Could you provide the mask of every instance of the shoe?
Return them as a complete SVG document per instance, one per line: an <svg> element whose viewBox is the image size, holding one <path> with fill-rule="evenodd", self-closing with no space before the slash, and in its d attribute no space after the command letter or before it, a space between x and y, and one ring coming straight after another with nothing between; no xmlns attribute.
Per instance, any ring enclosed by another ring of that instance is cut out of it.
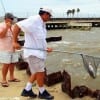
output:
<svg viewBox="0 0 100 100"><path fill-rule="evenodd" d="M21 96L29 97L27 96L34 98L38 97L37 96L32 90L32 89L29 91L27 91L24 89L21 94Z"/></svg>
<svg viewBox="0 0 100 100"><path fill-rule="evenodd" d="M51 100L54 99L54 96L51 96L46 90L41 94L39 91L39 96L37 96L41 99Z"/></svg>
<svg viewBox="0 0 100 100"><path fill-rule="evenodd" d="M20 82L20 80L16 78L15 78L11 80L7 80L10 82Z"/></svg>
<svg viewBox="0 0 100 100"><path fill-rule="evenodd" d="M8 87L10 85L6 82L1 82L2 87Z"/></svg>

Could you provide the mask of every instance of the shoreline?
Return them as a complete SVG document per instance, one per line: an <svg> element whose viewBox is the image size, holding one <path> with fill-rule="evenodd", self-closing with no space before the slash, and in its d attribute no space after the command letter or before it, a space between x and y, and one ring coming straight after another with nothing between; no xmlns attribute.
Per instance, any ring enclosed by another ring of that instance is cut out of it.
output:
<svg viewBox="0 0 100 100"><path fill-rule="evenodd" d="M2 87L0 83L0 100L29 100L29 97L24 97L20 96L22 91L24 88L28 80L28 75L26 74L26 70L19 70L15 69L15 77L21 80L21 82L9 82L9 87ZM60 88L60 83L51 87L49 87L45 86L49 92L53 95L54 95L55 99L53 100L58 100L58 95L61 95L61 99L64 100L67 98L68 98L68 96L62 92L60 91L59 91L61 87ZM33 87L32 88L35 93L38 94L38 89L37 85L33 84ZM1 64L0 66L0 82L1 80ZM41 100L39 98L35 98L37 99L33 99L36 100ZM9 79L9 75L7 75L7 79Z"/></svg>
<svg viewBox="0 0 100 100"><path fill-rule="evenodd" d="M24 88L26 84L28 79L28 75L26 74L26 70L21 70L15 69L15 74L16 78L20 79L22 81L20 82L9 82L9 87L2 87L0 84L0 100L33 100L28 97L24 97L20 96L21 92ZM49 86L45 86L46 88L50 93L50 94L54 96L54 100L95 100L89 97L85 97L80 99L81 98L72 99L66 94L63 92L62 93L61 87L61 83L58 83L58 84L48 87ZM35 85L34 83L32 88L35 93L38 94L38 88L36 84ZM38 98L35 98L37 99L33 99L36 100L42 100ZM0 66L0 75L1 73L1 64ZM1 80L1 74L0 76L0 82ZM8 75L7 78L8 79L9 79Z"/></svg>

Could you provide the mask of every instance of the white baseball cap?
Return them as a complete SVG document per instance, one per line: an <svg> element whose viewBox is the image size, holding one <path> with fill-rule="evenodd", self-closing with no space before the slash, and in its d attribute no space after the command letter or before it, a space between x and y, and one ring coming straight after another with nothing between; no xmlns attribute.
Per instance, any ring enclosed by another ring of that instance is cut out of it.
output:
<svg viewBox="0 0 100 100"><path fill-rule="evenodd" d="M41 7L40 10L48 13L52 16L52 9L51 9L47 7Z"/></svg>

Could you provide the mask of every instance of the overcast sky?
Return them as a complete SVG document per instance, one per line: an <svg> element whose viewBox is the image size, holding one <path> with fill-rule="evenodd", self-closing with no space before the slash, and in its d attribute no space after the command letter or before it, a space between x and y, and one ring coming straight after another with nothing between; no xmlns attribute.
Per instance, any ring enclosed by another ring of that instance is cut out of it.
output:
<svg viewBox="0 0 100 100"><path fill-rule="evenodd" d="M79 16L95 17L99 16L100 18L100 0L0 0L0 16L3 16L5 12L11 12L15 14L16 16L20 17L24 17L24 16L26 17L32 15L37 14L40 7L47 6L50 8L52 8L54 16L55 17L66 17L66 13L68 9L75 9L79 8L80 10Z"/></svg>

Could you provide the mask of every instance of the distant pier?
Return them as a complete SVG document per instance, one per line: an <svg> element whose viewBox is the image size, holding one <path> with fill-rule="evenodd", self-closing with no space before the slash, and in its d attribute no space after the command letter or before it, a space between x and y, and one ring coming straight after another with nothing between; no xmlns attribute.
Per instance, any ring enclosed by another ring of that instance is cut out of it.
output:
<svg viewBox="0 0 100 100"><path fill-rule="evenodd" d="M46 26L48 30L53 29L60 29L73 28L77 28L81 29L85 30L83 29L88 30L90 30L92 26L93 27L100 27L100 18L52 18L51 21L47 22L46 25Z"/></svg>
<svg viewBox="0 0 100 100"><path fill-rule="evenodd" d="M46 23L46 27L48 30L53 29L66 29L68 25L68 23L64 22L59 22L61 21L57 22L48 22Z"/></svg>
<svg viewBox="0 0 100 100"><path fill-rule="evenodd" d="M90 29L92 27L100 27L100 18L52 18L51 20L46 23L46 27L48 30L57 29L62 29L71 28L70 26L69 28L69 23L74 23L70 25L73 27L78 27L78 26L83 28L84 30L84 27L88 29L89 28ZM26 18L18 18L18 21L25 19Z"/></svg>

